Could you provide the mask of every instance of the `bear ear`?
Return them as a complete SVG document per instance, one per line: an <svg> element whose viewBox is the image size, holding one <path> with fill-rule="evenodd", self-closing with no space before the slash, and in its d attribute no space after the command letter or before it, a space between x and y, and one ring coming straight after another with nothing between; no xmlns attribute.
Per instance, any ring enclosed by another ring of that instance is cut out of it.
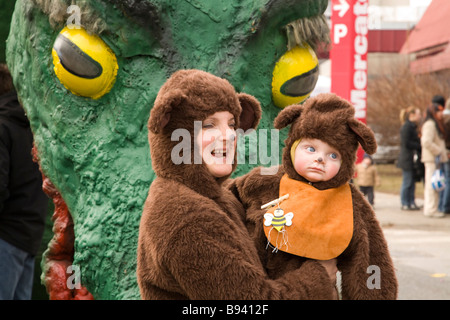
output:
<svg viewBox="0 0 450 320"><path fill-rule="evenodd" d="M294 122L296 118L300 117L303 110L303 106L301 105L292 105L285 107L277 116L274 120L274 127L277 129L281 129L285 127Z"/></svg>
<svg viewBox="0 0 450 320"><path fill-rule="evenodd" d="M354 118L353 118L348 121L349 128L356 134L358 141L363 149L367 154L371 155L375 153L377 149L377 143L373 131L368 127L360 121Z"/></svg>
<svg viewBox="0 0 450 320"><path fill-rule="evenodd" d="M153 107L150 113L150 117L148 123L148 129L153 133L157 134L161 132L165 126L169 123L170 119L170 115L174 107L182 103L186 98L185 94L181 90L177 89L174 89L164 93L159 93L156 99Z"/></svg>
<svg viewBox="0 0 450 320"><path fill-rule="evenodd" d="M260 104L256 98L248 94L244 93L239 93L237 94L242 110L240 116L239 122L240 124L240 128L245 131L251 128L256 129L260 120L262 115L262 111L260 105Z"/></svg>

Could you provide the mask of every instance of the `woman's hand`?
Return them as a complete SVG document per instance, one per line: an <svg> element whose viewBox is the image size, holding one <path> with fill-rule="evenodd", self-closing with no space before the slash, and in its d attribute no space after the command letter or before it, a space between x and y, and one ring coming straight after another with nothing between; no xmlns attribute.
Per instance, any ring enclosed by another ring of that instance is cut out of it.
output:
<svg viewBox="0 0 450 320"><path fill-rule="evenodd" d="M326 270L333 284L337 283L336 282L336 274L338 270L337 267L337 259L332 259L328 260L317 260Z"/></svg>
<svg viewBox="0 0 450 320"><path fill-rule="evenodd" d="M332 259L328 260L317 260L326 270L328 274L333 285L336 286L336 280L337 282L336 273L338 272L337 265L337 259ZM334 299L337 300L338 298L337 288L334 293L335 293Z"/></svg>

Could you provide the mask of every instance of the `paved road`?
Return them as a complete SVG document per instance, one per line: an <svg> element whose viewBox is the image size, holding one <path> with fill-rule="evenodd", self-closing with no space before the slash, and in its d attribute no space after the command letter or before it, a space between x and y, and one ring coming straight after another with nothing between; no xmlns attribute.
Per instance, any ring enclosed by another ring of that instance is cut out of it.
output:
<svg viewBox="0 0 450 320"><path fill-rule="evenodd" d="M440 219L424 217L421 211L400 211L400 205L399 196L380 193L376 193L375 204L376 215L382 226L397 273L399 284L399 300L422 299L446 300L450 299L450 214ZM421 205L422 201L418 199L417 204Z"/></svg>

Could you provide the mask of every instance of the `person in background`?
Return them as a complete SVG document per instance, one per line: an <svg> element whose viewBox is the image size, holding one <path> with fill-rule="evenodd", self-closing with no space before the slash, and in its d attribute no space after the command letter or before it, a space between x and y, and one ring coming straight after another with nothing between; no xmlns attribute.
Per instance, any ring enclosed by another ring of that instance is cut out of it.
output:
<svg viewBox="0 0 450 320"><path fill-rule="evenodd" d="M449 161L443 164L445 175L445 182L447 187L441 193L440 197L439 210L444 213L450 214L450 163ZM444 112L443 113L443 119L445 134L445 143L448 156L450 153L450 99L448 99L446 103Z"/></svg>
<svg viewBox="0 0 450 320"><path fill-rule="evenodd" d="M428 106L426 113L426 118L422 128L421 144L422 150L422 161L425 166L424 206L424 215L428 217L444 217L443 213L438 211L439 199L439 193L433 189L431 181L434 172L439 164L447 162L448 158L445 146L445 132L442 121L443 117L443 107L437 103L433 103Z"/></svg>
<svg viewBox="0 0 450 320"><path fill-rule="evenodd" d="M439 212L444 212L450 209L449 207L450 205L449 201L447 199L447 195L450 194L450 187L446 187L439 193L439 202L438 206ZM450 164L447 160L447 162L442 163L440 167L444 174L445 178L446 185L450 186ZM432 99L432 103L438 104L444 111L445 115L445 109L446 101L444 97L440 95L435 95ZM450 136L447 136L447 132L444 123L444 117L441 121L443 127L444 133L444 139L447 146L447 140L449 140Z"/></svg>
<svg viewBox="0 0 450 320"><path fill-rule="evenodd" d="M418 131L418 126L421 122L422 117L421 110L413 105L409 107L401 110L400 117L401 121L403 124L400 131L401 147L397 167L402 169L401 203L401 210L417 210L421 209L415 204L415 184L416 180L415 173L415 167L420 160L421 148L421 144Z"/></svg>
<svg viewBox="0 0 450 320"><path fill-rule="evenodd" d="M35 256L41 243L45 225L45 220L47 211L48 199L42 189L42 177L37 163L33 162L32 157L33 138L29 123L24 111L20 105L13 87L12 80L6 65L0 63L0 300L26 300L31 299L35 261Z"/></svg>
<svg viewBox="0 0 450 320"><path fill-rule="evenodd" d="M374 206L374 190L375 186L379 186L381 182L375 165L371 156L367 154L365 154L363 159L361 163L356 166L357 178L357 183L361 192L362 192L372 206Z"/></svg>

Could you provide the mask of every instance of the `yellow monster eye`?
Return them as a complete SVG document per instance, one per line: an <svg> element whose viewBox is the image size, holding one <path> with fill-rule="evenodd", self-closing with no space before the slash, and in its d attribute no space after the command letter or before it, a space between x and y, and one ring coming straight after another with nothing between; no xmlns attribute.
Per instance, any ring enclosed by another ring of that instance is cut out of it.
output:
<svg viewBox="0 0 450 320"><path fill-rule="evenodd" d="M318 59L313 49L305 43L301 46L295 47L284 54L277 62L273 71L272 86L272 96L274 104L278 107L283 108L289 105L300 103L309 97L317 82L319 74Z"/></svg>
<svg viewBox="0 0 450 320"><path fill-rule="evenodd" d="M77 29L70 29L66 26L57 37L54 43L52 51L53 61L55 74L64 86L74 94L95 99L98 99L111 90L116 78L118 67L116 56L113 52L102 39L95 35L89 35L83 28Z"/></svg>

